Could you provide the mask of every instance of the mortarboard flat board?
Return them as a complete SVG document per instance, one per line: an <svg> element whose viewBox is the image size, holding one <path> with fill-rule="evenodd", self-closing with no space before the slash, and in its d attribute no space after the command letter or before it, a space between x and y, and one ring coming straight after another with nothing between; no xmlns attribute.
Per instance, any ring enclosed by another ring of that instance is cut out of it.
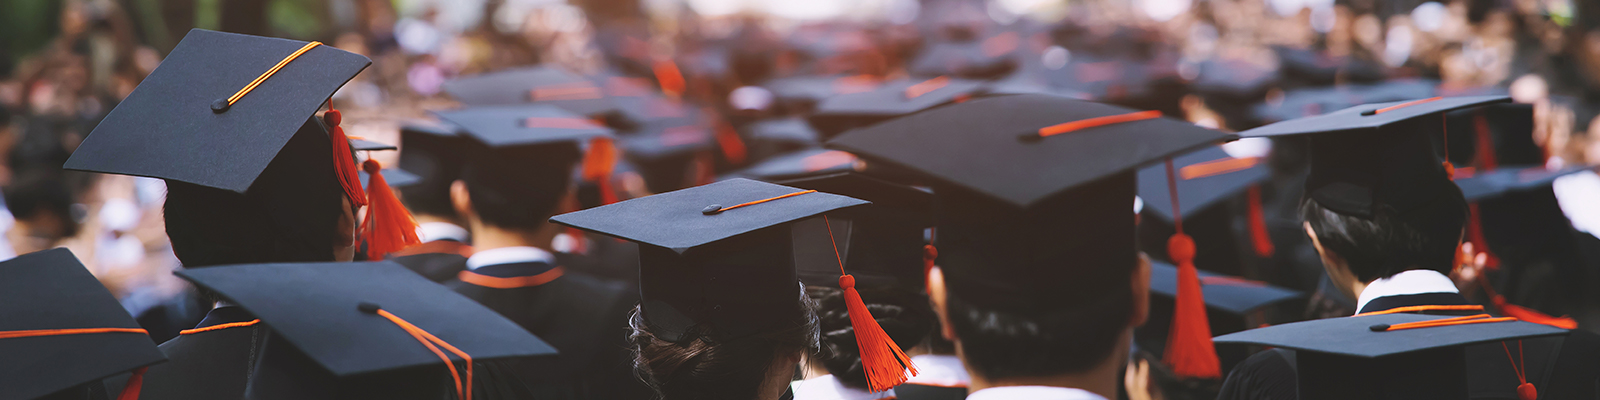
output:
<svg viewBox="0 0 1600 400"><path fill-rule="evenodd" d="M161 178L244 193L295 134L304 129L320 128L320 123L307 122L335 91L371 63L366 57L327 46L308 47L307 42L194 29L190 31L159 66L87 136L64 165L65 169ZM270 70L276 71L256 86L251 83ZM273 68L285 60L280 69Z"/></svg>
<svg viewBox="0 0 1600 400"><path fill-rule="evenodd" d="M0 351L6 362L0 365L0 399L33 399L85 384L98 384L101 379L167 360L148 335L142 332L111 332L11 337L5 336L22 331L110 328L117 329L142 330L139 325L107 290L67 249L59 248L22 255L0 264L0 313Z"/></svg>
<svg viewBox="0 0 1600 400"><path fill-rule="evenodd" d="M1268 178L1271 174L1258 158L1234 158L1220 148L1213 146L1173 158L1174 171L1178 176L1174 177L1178 188L1180 207L1185 217L1207 209L1221 201L1243 192L1250 187ZM1173 213L1165 165L1153 165L1139 170L1139 197L1144 200L1144 209L1167 221L1172 221Z"/></svg>
<svg viewBox="0 0 1600 400"><path fill-rule="evenodd" d="M802 76L781 78L770 80L762 85L774 94L778 100L789 103L815 103L832 96L868 92L876 89L882 84L878 79L867 76L843 76L826 75L822 76Z"/></svg>
<svg viewBox="0 0 1600 400"><path fill-rule="evenodd" d="M1305 293L1256 281L1199 270L1198 272L1204 291L1206 304L1210 309L1223 311L1232 315L1245 315L1258 309L1282 302L1305 297ZM1150 286L1151 293L1170 299L1175 299L1177 294L1177 268L1169 264L1158 262L1152 262Z"/></svg>
<svg viewBox="0 0 1600 400"><path fill-rule="evenodd" d="M732 177L739 177L773 182L810 176L825 175L860 170L862 165L855 156L843 151L820 149L808 149L776 156L729 175Z"/></svg>
<svg viewBox="0 0 1600 400"><path fill-rule="evenodd" d="M463 104L470 106L508 105L537 102L556 106L578 114L591 116L613 111L617 108L606 96L605 88L582 76L551 66L530 67L482 74L452 79L442 84L442 89Z"/></svg>
<svg viewBox="0 0 1600 400"><path fill-rule="evenodd" d="M798 277L808 285L838 287L840 260L844 262L843 270L854 276L859 287L897 287L919 292L924 291L924 230L934 224L933 215L934 196L929 191L885 181L851 171L778 182L784 185L859 198L873 203L831 214L836 218L807 220L794 224L795 261ZM838 254L833 253L836 244Z"/></svg>
<svg viewBox="0 0 1600 400"><path fill-rule="evenodd" d="M536 145L548 143L580 142L597 137L610 137L612 130L584 117L553 106L533 104L503 106L488 106L435 112L440 118L458 126L471 137L492 148Z"/></svg>
<svg viewBox="0 0 1600 400"><path fill-rule="evenodd" d="M1462 191L1465 198L1470 202L1491 199L1514 192L1526 191L1549 186L1558 178L1580 172L1592 170L1593 166L1578 166L1555 169L1549 169L1542 166L1533 166L1517 167L1503 167L1489 171L1475 171L1458 169L1454 182Z"/></svg>
<svg viewBox="0 0 1600 400"><path fill-rule="evenodd" d="M372 304L400 318L470 355L475 360L556 355L555 349L498 313L412 272L394 262L296 263L241 265L179 271L175 274L236 304L263 320L273 331L337 378L443 364L441 359L395 322L375 313Z"/></svg>
<svg viewBox="0 0 1600 400"><path fill-rule="evenodd" d="M907 68L912 75L922 77L949 76L978 79L1002 76L1017 68L1017 61L1010 55L1010 51L998 52L1004 47L985 47L982 42L963 42L961 43L935 43L914 60ZM1016 33L1010 33L1010 42L1010 47L1013 51L1017 46Z"/></svg>
<svg viewBox="0 0 1600 400"><path fill-rule="evenodd" d="M389 187L397 189L413 185L421 182L422 178L415 174L410 173L398 168L385 168L380 172L387 182ZM369 174L362 170L359 174L359 178L364 188L367 185L370 178Z"/></svg>
<svg viewBox="0 0 1600 400"><path fill-rule="evenodd" d="M1291 135L1311 135L1311 165L1304 196L1333 211L1362 218L1371 218L1381 206L1392 207L1396 212L1404 213L1430 203L1454 188L1433 146L1434 138L1442 136L1445 124L1443 112L1509 101L1505 96L1477 96L1479 97L1432 98L1419 100L1361 105L1322 115L1280 122L1239 133L1245 137L1269 137Z"/></svg>
<svg viewBox="0 0 1600 400"><path fill-rule="evenodd" d="M1217 344L1253 344L1294 350L1300 398L1310 400L1360 398L1419 398L1436 399L1467 398L1468 363L1464 351L1466 346L1491 342L1565 335L1567 330L1544 325L1518 321L1490 322L1402 329L1403 324L1452 318L1447 316L1398 313L1305 321L1249 330L1221 336L1214 339Z"/></svg>
<svg viewBox="0 0 1600 400"><path fill-rule="evenodd" d="M397 146L390 144L358 138L349 138L351 151L373 151L398 150Z"/></svg>
<svg viewBox="0 0 1600 400"><path fill-rule="evenodd" d="M800 325L794 318L803 313L798 310L799 286L793 265L790 223L840 209L863 205L869 202L853 198L743 179L736 179L644 197L552 217L551 222L640 243L640 279L643 314L654 333L670 341L684 340L696 325L709 324L715 338L723 340Z"/></svg>
<svg viewBox="0 0 1600 400"><path fill-rule="evenodd" d="M748 132L747 136L754 140L761 141L798 144L808 146L816 146L819 142L819 134L803 118L789 118L765 120L753 123L746 128Z"/></svg>
<svg viewBox="0 0 1600 400"><path fill-rule="evenodd" d="M923 80L905 80L887 83L872 91L834 96L823 100L817 106L815 111L808 119L824 138L830 138L848 129L868 125L892 118L914 113L942 105L961 101L982 91L984 85L980 82L942 77Z"/></svg>

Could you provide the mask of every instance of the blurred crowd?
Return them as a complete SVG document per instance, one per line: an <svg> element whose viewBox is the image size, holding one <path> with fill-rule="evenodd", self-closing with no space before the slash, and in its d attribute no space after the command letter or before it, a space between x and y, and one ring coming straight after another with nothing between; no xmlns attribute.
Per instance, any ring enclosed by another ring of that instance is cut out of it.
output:
<svg viewBox="0 0 1600 400"><path fill-rule="evenodd" d="M1455 94L1508 94L1518 102L1535 104L1535 137L1551 167L1600 163L1600 158L1600 42L1599 9L1580 0L1133 0L893 0L851 4L838 16L798 19L767 13L748 3L591 1L582 3L493 1L482 2L344 0L312 3L338 9L339 28L310 38L372 58L373 65L334 95L351 135L388 143L399 142L401 128L430 118L427 111L459 107L446 85L455 78L541 65L600 80L639 82L692 113L708 141L688 173L700 181L741 171L786 152L816 146L773 144L755 128L775 119L807 116L822 98L901 80L945 76L984 82L984 91L1054 92L1158 111L1205 126L1232 131L1364 103ZM134 315L185 311L170 298L183 292L159 213L165 187L158 179L65 172L59 167L99 120L156 68L172 43L155 43L152 32L183 32L179 24L153 29L143 1L68 0L59 2L55 38L25 53L0 55L0 180L6 213L0 215L0 258L61 246L72 249ZM1226 272L1310 292L1317 291L1322 270L1304 241L1294 209L1299 191L1268 195L1267 220L1281 255ZM1585 305L1600 302L1578 286L1542 301L1533 288L1570 278L1559 268L1503 291L1528 305L1556 315L1571 314L1592 330L1600 316ZM1600 230L1600 177L1588 171L1556 182L1563 213L1590 241ZM634 197L687 185L655 182L645 162L642 169L622 178L623 190ZM1230 151L1264 154L1272 147L1286 170L1296 168L1291 143L1245 143L1230 145ZM271 30L250 33L292 37ZM375 155L393 165L393 154Z"/></svg>

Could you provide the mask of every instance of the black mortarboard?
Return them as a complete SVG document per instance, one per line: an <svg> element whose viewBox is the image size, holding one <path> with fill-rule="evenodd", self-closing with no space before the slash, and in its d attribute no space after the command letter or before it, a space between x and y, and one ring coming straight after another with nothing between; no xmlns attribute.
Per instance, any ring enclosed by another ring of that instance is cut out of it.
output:
<svg viewBox="0 0 1600 400"><path fill-rule="evenodd" d="M984 87L981 82L939 77L925 80L907 80L888 83L873 91L834 96L821 101L809 120L826 139L852 128L865 126L892 118L914 113L941 105L956 102L978 93Z"/></svg>
<svg viewBox="0 0 1600 400"><path fill-rule="evenodd" d="M1519 321L1493 322L1400 329L1402 324L1451 318L1431 315L1397 313L1304 321L1244 331L1214 338L1216 344L1254 344L1294 350L1300 398L1309 400L1363 398L1399 399L1403 398L1454 399L1467 398L1468 363L1463 348L1479 343L1562 335L1568 332L1559 328Z"/></svg>
<svg viewBox="0 0 1600 400"><path fill-rule="evenodd" d="M442 89L463 104L470 106L508 105L535 102L556 106L581 115L592 116L613 111L617 108L606 96L605 88L584 77L556 67L546 66L536 66L457 78L444 82Z"/></svg>
<svg viewBox="0 0 1600 400"><path fill-rule="evenodd" d="M815 146L819 141L819 134L803 119L797 117L793 118L774 119L755 122L746 127L749 137L755 141L786 143L791 143L803 146Z"/></svg>
<svg viewBox="0 0 1600 400"><path fill-rule="evenodd" d="M477 303L390 261L353 263L297 263L242 265L179 271L175 274L244 308L268 324L275 333L335 377L346 377L440 364L442 360L399 325L376 312L381 309L463 351L475 360L552 355L557 351L510 320ZM321 375L316 371L297 371L308 376Z"/></svg>
<svg viewBox="0 0 1600 400"><path fill-rule="evenodd" d="M612 130L584 117L553 106L534 104L505 106L489 106L434 112L442 119L452 123L480 142L494 148L537 145L549 143L582 142L595 137L610 136Z"/></svg>
<svg viewBox="0 0 1600 400"><path fill-rule="evenodd" d="M1204 94L1218 96L1225 99L1257 100L1264 96L1269 87L1278 80L1277 71L1245 60L1220 58L1197 63L1197 77L1193 82L1194 90Z"/></svg>
<svg viewBox="0 0 1600 400"><path fill-rule="evenodd" d="M807 149L791 153L775 156L742 170L729 174L733 177L740 177L774 182L783 180L861 170L862 165L855 156L843 151L820 149Z"/></svg>
<svg viewBox="0 0 1600 400"><path fill-rule="evenodd" d="M385 168L380 172L387 182L389 187L398 189L404 187L410 186L421 182L422 178L416 175L397 168ZM359 174L359 178L363 187L367 186L370 178L369 174L362 170Z"/></svg>
<svg viewBox="0 0 1600 400"><path fill-rule="evenodd" d="M101 379L167 360L150 337L107 290L67 249L59 248L23 255L0 263L0 314L0 353L6 361L0 364L0 399L33 399L88 383L98 384ZM29 331L95 329L100 328L123 329L132 331L87 332L75 333L70 331L41 335L20 335Z"/></svg>
<svg viewBox="0 0 1600 400"><path fill-rule="evenodd" d="M1179 193L1180 208L1185 217L1198 212L1240 193L1270 176L1270 171L1255 158L1233 158L1219 147L1208 147L1197 151L1173 158L1174 177ZM1144 209L1165 220L1172 221L1173 213L1165 165L1153 165L1139 170L1139 196L1144 202Z"/></svg>
<svg viewBox="0 0 1600 400"><path fill-rule="evenodd" d="M1017 61L1010 55L1017 47L1016 33L1010 33L1010 50L998 47L984 47L983 42L935 43L923 51L907 68L912 75L921 77L950 76L976 79L998 77L1010 72L1017 68Z"/></svg>
<svg viewBox="0 0 1600 400"><path fill-rule="evenodd" d="M1341 81L1366 82L1382 81L1388 73L1383 66L1375 61L1349 56L1336 56L1310 49L1277 46L1273 48L1279 57L1282 71L1286 80L1293 83L1312 86L1333 84Z"/></svg>
<svg viewBox="0 0 1600 400"><path fill-rule="evenodd" d="M399 190L407 207L415 213L422 214L450 216L455 214L449 199L449 186L460 177L461 170L467 159L466 150L472 140L459 133L459 128L443 122L419 120L402 124L400 131L401 149L396 170L402 170L415 176L418 180L411 184L400 184L390 179L391 185Z"/></svg>
<svg viewBox="0 0 1600 400"><path fill-rule="evenodd" d="M1536 143L1533 137L1534 113L1533 105L1518 103L1499 103L1471 109L1459 110L1448 113L1448 154L1452 162L1462 166L1473 166L1479 168L1491 168L1503 165L1542 165L1545 161L1544 149Z"/></svg>
<svg viewBox="0 0 1600 400"><path fill-rule="evenodd" d="M1146 65L1128 60L1116 59L1094 58L1084 54L1060 69L1044 74L1049 85L1083 93L1095 99L1116 100L1144 95L1149 84L1153 79Z"/></svg>
<svg viewBox="0 0 1600 400"><path fill-rule="evenodd" d="M358 138L349 138L350 146L352 151L373 151L398 150L397 146L390 144Z"/></svg>
<svg viewBox="0 0 1600 400"><path fill-rule="evenodd" d="M933 195L926 191L885 181L854 172L845 172L780 182L784 185L859 198L873 203L839 212L830 219L813 219L796 223L794 233L796 267L799 278L808 285L837 287L840 270L839 259L844 261L843 270L852 275L860 287L898 287L920 292L924 289L924 230L933 225ZM837 257L832 247L836 244L838 249Z"/></svg>
<svg viewBox="0 0 1600 400"><path fill-rule="evenodd" d="M1405 102L1366 104L1323 115L1281 122L1242 132L1241 137L1260 137L1311 134L1311 165L1304 195L1332 211L1369 219L1379 206L1391 207L1402 213L1430 203L1444 193L1453 190L1441 159L1435 152L1432 138L1442 136L1444 127L1443 112L1510 100L1502 96L1435 98Z"/></svg>
<svg viewBox="0 0 1600 400"><path fill-rule="evenodd" d="M1201 270L1199 274L1201 283L1204 288L1205 302L1208 308L1223 311L1233 315L1244 315L1258 309L1278 303L1304 297L1305 293L1256 281L1219 274ZM1150 285L1151 293L1170 299L1177 298L1178 272L1176 267L1167 263L1153 262Z"/></svg>
<svg viewBox="0 0 1600 400"><path fill-rule="evenodd" d="M949 278L951 292L979 306L1019 313L1045 312L1092 299L1126 280L1136 255L1132 204L1135 193L1135 167L1232 137L1228 134L1121 107L1046 95L1011 95L982 98L931 110L849 132L827 143L829 147L850 151L870 162L891 164L921 173L939 196L939 263Z"/></svg>
<svg viewBox="0 0 1600 400"><path fill-rule="evenodd" d="M1454 181L1468 201L1475 201L1494 198L1510 193L1530 190L1550 186L1556 179L1575 173L1591 170L1591 166L1580 166L1555 169L1549 169L1542 166L1531 166L1527 167L1504 167L1489 171L1472 171L1470 175L1459 169Z"/></svg>
<svg viewBox="0 0 1600 400"><path fill-rule="evenodd" d="M827 98L839 95L867 92L877 89L881 84L877 79L865 76L802 76L772 79L763 84L765 88L772 92L777 99L783 102L800 104L815 103Z"/></svg>
<svg viewBox="0 0 1600 400"><path fill-rule="evenodd" d="M840 209L868 203L854 198L743 179L736 179L640 198L552 217L553 222L640 243L640 278L643 316L655 334L669 341L683 340L699 326L712 329L714 339L724 340L800 325L799 287L793 264L790 223Z"/></svg>
<svg viewBox="0 0 1600 400"><path fill-rule="evenodd" d="M193 29L154 71L94 129L63 167L67 169L162 178L244 193L297 132L321 128L319 123L307 122L337 89L371 63L366 57L327 46L307 47L308 42ZM230 105L228 99L247 87L252 88ZM258 85L251 84L270 70L275 71ZM293 58L275 70L274 66Z"/></svg>

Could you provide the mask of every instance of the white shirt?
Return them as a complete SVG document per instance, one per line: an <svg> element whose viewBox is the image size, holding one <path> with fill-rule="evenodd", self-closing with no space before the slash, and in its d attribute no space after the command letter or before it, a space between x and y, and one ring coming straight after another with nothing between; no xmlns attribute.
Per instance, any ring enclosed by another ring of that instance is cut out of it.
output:
<svg viewBox="0 0 1600 400"><path fill-rule="evenodd" d="M1428 270L1409 270L1397 274L1389 278L1379 279L1367 285L1358 297L1357 310L1361 310L1372 300L1380 297L1429 293L1459 293L1453 281L1447 276L1436 271Z"/></svg>
<svg viewBox="0 0 1600 400"><path fill-rule="evenodd" d="M896 397L892 388L883 392L869 392L865 389L847 387L835 377L830 374L800 381L794 388L794 400L876 400Z"/></svg>
<svg viewBox="0 0 1600 400"><path fill-rule="evenodd" d="M518 263L539 262L554 264L554 255L544 250L535 247L517 246L478 251L467 259L466 266L468 270L474 270L484 266Z"/></svg>
<svg viewBox="0 0 1600 400"><path fill-rule="evenodd" d="M1600 175L1592 171L1584 171L1557 178L1552 184L1553 191L1560 207L1575 229L1600 237Z"/></svg>
<svg viewBox="0 0 1600 400"><path fill-rule="evenodd" d="M910 378L906 383L930 386L949 387L965 387L970 385L970 376L959 358L953 355L943 355L926 354L914 356L910 359L917 368L919 373L915 376Z"/></svg>
<svg viewBox="0 0 1600 400"><path fill-rule="evenodd" d="M420 240L423 242L430 242L440 240L452 240L466 244L470 234L468 230L454 224L442 222L428 222L419 224L416 230Z"/></svg>
<svg viewBox="0 0 1600 400"><path fill-rule="evenodd" d="M989 388L973 392L967 396L965 400L1108 400L1094 393L1080 389L1072 388L1045 386L1007 386Z"/></svg>

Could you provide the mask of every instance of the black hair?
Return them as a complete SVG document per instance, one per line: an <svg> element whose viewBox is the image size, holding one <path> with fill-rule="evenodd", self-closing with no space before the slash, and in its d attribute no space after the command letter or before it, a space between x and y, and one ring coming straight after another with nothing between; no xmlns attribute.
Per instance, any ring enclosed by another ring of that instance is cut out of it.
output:
<svg viewBox="0 0 1600 400"><path fill-rule="evenodd" d="M1040 314L1030 315L991 310L971 304L953 293L946 294L946 307L950 326L962 347L966 366L987 379L1045 376L1088 371L1106 359L1127 327L1133 311L1133 297L1131 285L1124 284L1109 289L1093 302L1067 307L1058 307Z"/></svg>
<svg viewBox="0 0 1600 400"><path fill-rule="evenodd" d="M1406 212L1400 212L1392 207L1382 204L1376 205L1371 218L1360 218L1346 215L1330 210L1311 198L1302 199L1300 210L1302 218L1309 223L1323 249L1332 252L1345 260L1352 273L1363 283L1390 277L1406 270L1421 269L1431 270L1448 274L1454 267L1454 262L1468 214L1467 204L1459 188L1452 185L1431 203Z"/></svg>
<svg viewBox="0 0 1600 400"><path fill-rule="evenodd" d="M397 188L401 199L408 210L417 215L428 215L449 218L458 217L450 197L450 189L454 181L460 178L463 161L461 140L455 137L438 138L433 134L401 132L404 148L400 150L399 168L417 175L420 179L417 183Z"/></svg>
<svg viewBox="0 0 1600 400"><path fill-rule="evenodd" d="M810 291L817 304L818 317L821 334L819 358L824 368L848 388L868 389L868 382L862 363L855 333L852 326L842 290L829 287L811 287ZM905 351L925 341L933 330L936 319L926 297L903 289L887 289L859 289L859 293L869 311L888 336Z"/></svg>
<svg viewBox="0 0 1600 400"><path fill-rule="evenodd" d="M484 224L509 229L534 229L546 223L549 217L558 212L557 207L570 189L575 162L580 158L576 143L555 144L491 149L484 146L474 151L462 172L461 180L465 182L474 212Z"/></svg>
<svg viewBox="0 0 1600 400"><path fill-rule="evenodd" d="M338 220L344 212L342 202L345 194L334 172L331 143L319 122L312 119L294 135L245 193L168 180L164 214L166 229L176 256L186 268L246 263L334 261L333 248L338 239Z"/></svg>
<svg viewBox="0 0 1600 400"><path fill-rule="evenodd" d="M711 334L715 327L700 325L694 327L678 342L667 341L656 336L636 305L630 316L631 333L629 339L634 351L635 373L664 400L747 400L756 398L770 366L781 355L797 351L815 351L818 340L818 322L810 298L803 290L799 290L800 311L808 316L806 323L786 329L722 341L712 339Z"/></svg>
<svg viewBox="0 0 1600 400"><path fill-rule="evenodd" d="M78 222L72 212L75 196L60 171L49 171L41 169L35 169L22 172L3 191L5 206L16 220L28 220L38 217L53 217L59 219L62 230L56 233L63 237L75 236L79 227Z"/></svg>

